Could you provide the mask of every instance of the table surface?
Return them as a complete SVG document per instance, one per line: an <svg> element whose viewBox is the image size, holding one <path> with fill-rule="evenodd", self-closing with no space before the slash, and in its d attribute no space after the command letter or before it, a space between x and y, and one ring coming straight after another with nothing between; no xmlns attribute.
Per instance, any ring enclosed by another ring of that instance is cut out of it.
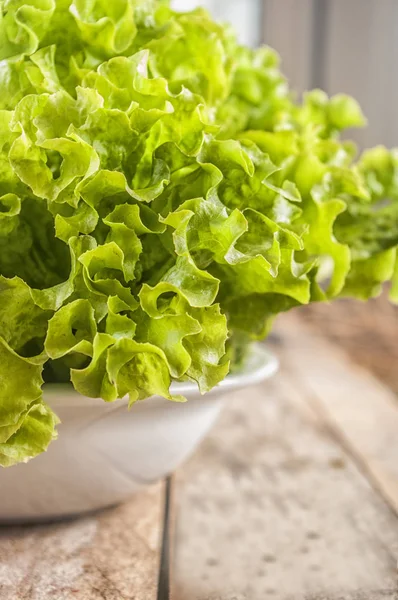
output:
<svg viewBox="0 0 398 600"><path fill-rule="evenodd" d="M164 521L165 489L161 483L134 497L126 505L92 516L60 524L0 529L0 600L185 600L398 600L398 404L395 395L366 370L353 364L347 356L291 314L280 321L273 344L282 364L279 374L267 383L231 395L216 426L201 447L173 479L170 591L165 578L158 587L159 568L164 558L161 540Z"/></svg>

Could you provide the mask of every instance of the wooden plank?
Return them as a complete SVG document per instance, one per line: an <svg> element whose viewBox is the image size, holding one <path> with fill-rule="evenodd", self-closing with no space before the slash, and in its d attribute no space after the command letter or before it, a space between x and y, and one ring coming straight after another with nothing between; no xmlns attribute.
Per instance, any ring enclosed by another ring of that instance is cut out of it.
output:
<svg viewBox="0 0 398 600"><path fill-rule="evenodd" d="M373 0L335 0L329 4L329 17L325 66L325 85L327 93L334 94L343 92L354 96L361 104L366 115L369 110L369 106L375 93L369 95L372 77L371 62L372 43L373 11ZM370 129L351 130L349 136L363 147L369 142Z"/></svg>
<svg viewBox="0 0 398 600"><path fill-rule="evenodd" d="M387 108L388 112L385 116L383 134L381 138L376 140L390 147L396 147L398 144L398 122L396 109L398 102L398 79L395 75L395 72L398 59L398 3L394 0L383 0L389 4L391 8L387 16L388 22L388 44L387 55L380 59L387 63L384 69L386 76L388 89L383 88L379 88L378 92L375 94L378 99L378 106L380 111L384 112ZM388 98L388 103L381 104L383 99Z"/></svg>
<svg viewBox="0 0 398 600"><path fill-rule="evenodd" d="M198 452L178 475L176 493L177 499L174 600L396 600L398 521L339 444L330 436L318 414L309 402L296 370L291 370L282 348L282 371L271 381L242 393L232 394L216 427ZM314 368L307 364L304 369Z"/></svg>
<svg viewBox="0 0 398 600"><path fill-rule="evenodd" d="M160 484L134 497L126 505L104 511L95 515L64 523L26 527L0 528L0 600L156 600L163 493Z"/></svg>
<svg viewBox="0 0 398 600"><path fill-rule="evenodd" d="M294 90L300 91L314 87L322 87L330 94L347 93L358 99L368 119L368 128L350 131L348 136L355 140L362 148L382 143L388 146L396 146L398 142L398 121L396 117L396 109L398 98L398 87L397 78L393 76L398 57L398 3L394 0L282 0L264 0L264 41L277 49L282 58L282 67ZM322 17L317 24L317 15Z"/></svg>
<svg viewBox="0 0 398 600"><path fill-rule="evenodd" d="M395 39L397 27L396 21L398 14L396 0L372 0L370 7L371 26L368 36L364 41L367 46L367 53L363 58L363 74L365 89L364 95L360 95L358 99L363 102L363 108L368 120L368 127L363 133L363 144L368 146L382 143L388 146L397 144L398 127L396 123L396 111L398 86L396 86L394 73L398 55L398 47ZM351 79L355 81L355 75L353 71ZM363 10L361 5L358 9Z"/></svg>
<svg viewBox="0 0 398 600"><path fill-rule="evenodd" d="M351 451L394 510L398 515L398 399L392 392L366 370L352 363L346 354L328 343L301 322L293 315L286 316L280 320L278 330L282 340L282 355L288 369L293 372L304 394L335 434Z"/></svg>
<svg viewBox="0 0 398 600"><path fill-rule="evenodd" d="M313 4L314 0L283 0L265 0L263 15L264 22L263 33L263 41L268 45L276 49L282 58L282 70L288 79L292 89L300 94L311 86L312 48Z"/></svg>
<svg viewBox="0 0 398 600"><path fill-rule="evenodd" d="M358 142L362 148L382 143L392 147L398 142L398 126L396 116L396 108L398 96L398 86L393 75L398 56L397 30L398 24L398 6L396 0L335 0L329 3L330 15L327 35L326 88L329 93L345 92L352 95L358 99L368 119L368 128L350 132L350 136Z"/></svg>

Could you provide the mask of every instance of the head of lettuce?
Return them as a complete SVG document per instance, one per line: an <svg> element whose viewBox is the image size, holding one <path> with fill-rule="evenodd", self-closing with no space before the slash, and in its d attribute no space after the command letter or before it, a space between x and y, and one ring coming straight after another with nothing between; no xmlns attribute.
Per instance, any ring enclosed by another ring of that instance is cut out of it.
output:
<svg viewBox="0 0 398 600"><path fill-rule="evenodd" d="M279 70L277 55L267 47L254 51L239 46L230 30L213 22L203 10L177 15L164 1L146 0L0 0L0 465L7 466L25 461L44 451L55 436L57 418L41 397L44 382L70 382L79 393L111 402L128 394L132 402L157 394L176 401L169 391L171 380L193 379L203 393L219 383L239 360L248 341L265 336L275 315L295 306L347 294L365 299L378 292L382 281L393 279L392 295L398 295L394 276L398 230L398 153L378 147L355 159L355 146L339 139L343 128L360 126L365 121L356 102L343 94L329 98L319 90L307 94L301 104L295 103ZM319 271L326 260L334 266L327 286L319 284Z"/></svg>

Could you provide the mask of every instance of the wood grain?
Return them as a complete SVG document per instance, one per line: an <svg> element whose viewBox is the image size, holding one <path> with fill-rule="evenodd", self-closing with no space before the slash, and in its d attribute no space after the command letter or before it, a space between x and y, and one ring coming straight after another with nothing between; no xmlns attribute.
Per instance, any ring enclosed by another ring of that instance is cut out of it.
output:
<svg viewBox="0 0 398 600"><path fill-rule="evenodd" d="M365 303L346 298L334 300L332 305L324 303L314 303L306 307L300 307L300 320L311 326L312 333L315 330L332 344L341 348L350 357L353 362L362 366L398 395L398 346L397 342L398 334L398 307L392 304L388 297L388 289L381 296L369 300Z"/></svg>
<svg viewBox="0 0 398 600"><path fill-rule="evenodd" d="M327 88L328 93L348 93L358 99L369 122L369 126L364 129L350 132L350 136L359 143L362 148L383 143L389 147L396 145L398 134L394 110L398 88L395 77L391 77L397 58L397 42L398 6L395 0L334 0L330 3L330 16L327 40L328 46L325 65ZM384 90L378 94L377 90Z"/></svg>
<svg viewBox="0 0 398 600"><path fill-rule="evenodd" d="M281 360L281 371L272 381L230 396L219 422L205 443L176 477L176 537L174 547L173 600L398 600L397 573L398 543L398 404L393 394L366 371L354 365L341 353L293 315L284 317L276 328L275 349ZM159 485L133 498L127 505L67 523L30 527L0 529L0 600L156 600L163 507L163 486Z"/></svg>
<svg viewBox="0 0 398 600"><path fill-rule="evenodd" d="M0 600L156 600L163 495L161 484L145 492L137 495L126 505L91 516L60 524L41 526L6 528L0 529Z"/></svg>
<svg viewBox="0 0 398 600"><path fill-rule="evenodd" d="M359 470L352 459L330 433L328 424L310 402L297 371L286 358L282 336L279 350L282 361L281 372L271 382L231 396L216 428L198 452L180 473L177 488L177 533L174 570L175 584L173 600L397 600L398 521ZM342 392L337 384L336 397ZM299 368L304 369L304 357Z"/></svg>
<svg viewBox="0 0 398 600"><path fill-rule="evenodd" d="M346 354L328 343L312 329L303 325L301 321L293 315L281 319L278 330L283 342L281 355L286 367L304 396L335 435L352 453L361 467L398 516L398 401L396 395L366 370L353 363Z"/></svg>
<svg viewBox="0 0 398 600"><path fill-rule="evenodd" d="M300 93L311 88L313 40L313 8L315 0L282 0L265 0L263 15L263 39L264 43L276 49L281 56L282 64L282 70L294 91Z"/></svg>

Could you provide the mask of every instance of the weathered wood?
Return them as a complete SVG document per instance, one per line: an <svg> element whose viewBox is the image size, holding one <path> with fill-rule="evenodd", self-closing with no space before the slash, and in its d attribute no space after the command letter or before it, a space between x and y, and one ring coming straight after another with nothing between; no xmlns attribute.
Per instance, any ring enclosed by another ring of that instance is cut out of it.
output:
<svg viewBox="0 0 398 600"><path fill-rule="evenodd" d="M332 596L323 594L307 595L304 600L397 600L398 596L396 591L392 590L380 590L382 591L377 590L369 592L354 592L353 594L335 595Z"/></svg>
<svg viewBox="0 0 398 600"><path fill-rule="evenodd" d="M0 529L0 600L156 600L163 494L162 486L158 485L136 496L126 505L91 516L60 524L7 528Z"/></svg>
<svg viewBox="0 0 398 600"><path fill-rule="evenodd" d="M398 308L389 301L387 289L381 296L369 300L365 303L352 299L344 298L334 301L331 306L324 303L315 303L306 307L300 308L300 320L308 324L334 345L338 346L350 356L352 361L369 371L377 378L398 395L398 346L397 342L398 334Z"/></svg>
<svg viewBox="0 0 398 600"><path fill-rule="evenodd" d="M382 591L376 590L368 593L358 592L340 595L330 595L321 593L309 594L304 597L304 600L397 600L398 596L397 592L393 590L380 590ZM228 600L252 600L253 596L248 596L239 594L228 597ZM264 596L264 600L268 600L268 597L274 600L280 600L281 596L276 591L275 594L269 594ZM207 600L224 600L225 596L213 595ZM301 596L292 595L288 597L288 600L295 600Z"/></svg>
<svg viewBox="0 0 398 600"><path fill-rule="evenodd" d="M296 371L286 359L281 346L282 368L274 380L244 393L232 394L217 426L202 447L181 472L177 481L177 525L174 575L175 579L174 600L396 600L398 521L343 449L329 433L327 425L308 400L308 388L304 388ZM305 370L316 370L316 365L306 363ZM335 386L336 395L342 393L340 385Z"/></svg>
<svg viewBox="0 0 398 600"><path fill-rule="evenodd" d="M265 0L263 15L263 39L264 43L276 49L281 56L282 64L282 70L294 91L300 93L311 88L312 82L313 22L314 2L318 0L282 0Z"/></svg>
<svg viewBox="0 0 398 600"><path fill-rule="evenodd" d="M351 364L345 356L291 316L284 317L276 329L280 341L276 348L281 360L281 371L271 382L230 396L220 421L203 446L177 476L176 494L176 528L173 600L397 600L398 519L375 490L380 490L392 508L397 509L398 428L397 409L393 395L365 371ZM162 486L156 486L121 507L68 523L32 527L0 529L0 600L155 600L158 577L163 499Z"/></svg>
<svg viewBox="0 0 398 600"><path fill-rule="evenodd" d="M294 316L285 317L280 322L278 330L282 337L283 345L281 349L282 360L286 363L286 368L293 376L304 397L311 403L320 416L338 438L353 454L380 492L398 515L398 399L390 390L363 368L352 363L346 354L323 340L315 331L305 326Z"/></svg>

